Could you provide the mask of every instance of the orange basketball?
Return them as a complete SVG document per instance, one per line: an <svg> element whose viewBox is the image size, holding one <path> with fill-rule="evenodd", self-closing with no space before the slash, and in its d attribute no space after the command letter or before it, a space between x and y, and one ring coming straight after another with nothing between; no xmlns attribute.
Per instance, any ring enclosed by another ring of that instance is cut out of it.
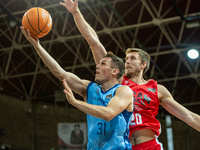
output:
<svg viewBox="0 0 200 150"><path fill-rule="evenodd" d="M22 19L22 26L25 28L30 30L30 33L33 38L39 38L43 37L49 33L52 27L52 19L49 13L44 9L39 7L35 7L30 9L29 9L24 15Z"/></svg>

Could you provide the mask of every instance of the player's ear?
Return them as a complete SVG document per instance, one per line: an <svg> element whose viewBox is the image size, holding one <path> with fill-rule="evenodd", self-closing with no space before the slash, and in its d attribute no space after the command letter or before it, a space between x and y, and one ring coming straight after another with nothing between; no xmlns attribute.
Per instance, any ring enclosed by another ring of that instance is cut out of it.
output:
<svg viewBox="0 0 200 150"><path fill-rule="evenodd" d="M146 68L147 64L145 61L143 64L142 62L141 68L144 70Z"/></svg>
<svg viewBox="0 0 200 150"><path fill-rule="evenodd" d="M116 76L119 72L119 69L116 68L112 70L112 74Z"/></svg>

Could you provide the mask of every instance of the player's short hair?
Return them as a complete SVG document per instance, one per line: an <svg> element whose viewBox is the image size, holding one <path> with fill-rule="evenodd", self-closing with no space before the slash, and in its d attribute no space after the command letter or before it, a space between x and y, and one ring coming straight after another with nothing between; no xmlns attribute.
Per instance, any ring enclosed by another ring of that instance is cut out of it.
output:
<svg viewBox="0 0 200 150"><path fill-rule="evenodd" d="M123 60L117 56L112 53L114 52L109 51L111 52L107 52L107 54L103 57L105 58L106 57L110 57L112 59L111 68L115 68L119 69L119 73L117 75L117 79L118 79L124 75L125 71L125 65Z"/></svg>
<svg viewBox="0 0 200 150"><path fill-rule="evenodd" d="M141 49L137 48L128 48L126 51L126 57L129 53L134 52L138 52L140 56L140 58L143 64L145 61L147 65L146 66L143 72L143 74L147 72L149 68L150 64L150 57L148 53Z"/></svg>

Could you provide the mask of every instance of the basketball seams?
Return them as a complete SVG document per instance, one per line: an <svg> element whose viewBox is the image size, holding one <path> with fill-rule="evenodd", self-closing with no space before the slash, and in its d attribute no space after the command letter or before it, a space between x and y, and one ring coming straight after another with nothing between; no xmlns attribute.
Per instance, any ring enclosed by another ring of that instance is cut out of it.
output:
<svg viewBox="0 0 200 150"><path fill-rule="evenodd" d="M50 14L48 14L48 18L47 18L47 21L45 21L46 23L44 26L41 30L39 25L39 22L40 20L39 20L39 17L40 15L39 15L39 10L37 9L38 10L38 29L39 29L39 32L37 33L37 36L39 34L39 35L42 35L40 33L46 33L46 32L49 32L49 30L47 30L47 31L43 32L44 29L45 29L46 26L47 26L49 19ZM46 10L44 10L45 11L45 16L47 14ZM41 11L42 11L42 8L41 8ZM38 7L37 7L38 8Z"/></svg>
<svg viewBox="0 0 200 150"><path fill-rule="evenodd" d="M47 25L48 27L48 24L51 18L50 19L50 14L48 14L48 17L45 25L42 31L40 32L45 33L46 33L50 31L51 28L50 27L47 31L43 32L44 29Z"/></svg>
<svg viewBox="0 0 200 150"><path fill-rule="evenodd" d="M46 23L41 32L42 32L47 25L49 20L49 13L48 16ZM45 13L46 15L46 12Z"/></svg>
<svg viewBox="0 0 200 150"><path fill-rule="evenodd" d="M38 22L38 29L40 33L40 29L39 25L40 19L38 7L37 6L37 10Z"/></svg>
<svg viewBox="0 0 200 150"><path fill-rule="evenodd" d="M38 35L41 36L43 36L39 33L41 33L40 26L39 27L40 19L40 13L38 12L40 12L38 8L40 7L36 7L37 9L38 22L37 20L38 24L38 30L40 31L36 32L37 34L36 35L39 39Z"/></svg>
<svg viewBox="0 0 200 150"><path fill-rule="evenodd" d="M33 27L30 21L28 16L29 12L27 12L26 17L27 15L27 20L30 26L35 32L36 33L37 33L35 29ZM37 36L37 34L34 34L33 31L32 33L30 29L30 33L34 35L35 36Z"/></svg>

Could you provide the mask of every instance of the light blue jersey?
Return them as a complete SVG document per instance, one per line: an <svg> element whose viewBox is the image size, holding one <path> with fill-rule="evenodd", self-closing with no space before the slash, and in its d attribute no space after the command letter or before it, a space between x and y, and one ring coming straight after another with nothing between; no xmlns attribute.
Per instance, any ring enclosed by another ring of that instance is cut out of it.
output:
<svg viewBox="0 0 200 150"><path fill-rule="evenodd" d="M87 114L88 137L88 141L87 148L89 150L131 150L131 145L128 138L129 134L129 123L130 117L132 114L132 112L127 112L129 111L125 110L124 111L116 116L116 117L109 121L106 121ZM115 94L117 88L122 86L118 84L113 87L104 93L101 89L101 86L95 83L92 82L88 85L87 90L87 103L102 106L106 106Z"/></svg>

